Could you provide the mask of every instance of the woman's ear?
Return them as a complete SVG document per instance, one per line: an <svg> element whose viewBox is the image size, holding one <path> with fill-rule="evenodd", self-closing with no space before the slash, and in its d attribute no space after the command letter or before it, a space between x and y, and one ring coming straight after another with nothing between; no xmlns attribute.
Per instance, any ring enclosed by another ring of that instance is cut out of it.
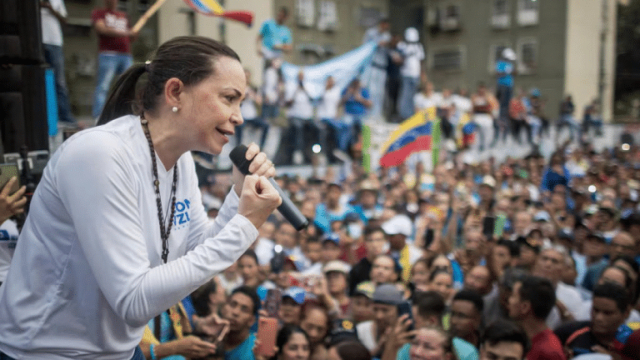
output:
<svg viewBox="0 0 640 360"><path fill-rule="evenodd" d="M176 78L171 78L165 83L164 92L165 101L169 107L176 107L180 108L181 101L180 100L181 96L184 91L184 83L180 79Z"/></svg>

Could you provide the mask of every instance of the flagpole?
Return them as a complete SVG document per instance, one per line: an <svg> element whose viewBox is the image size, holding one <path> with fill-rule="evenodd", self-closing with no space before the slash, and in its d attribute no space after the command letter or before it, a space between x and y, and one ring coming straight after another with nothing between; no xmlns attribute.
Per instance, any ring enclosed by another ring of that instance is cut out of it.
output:
<svg viewBox="0 0 640 360"><path fill-rule="evenodd" d="M160 8L166 0L157 0L139 19L133 27L132 27L131 31L136 33L140 31L141 28L145 25L149 18L155 14Z"/></svg>
<svg viewBox="0 0 640 360"><path fill-rule="evenodd" d="M441 138L441 131L440 126L441 120L436 116L433 122L432 137L432 166L434 171L436 169L439 159L440 146ZM426 119L426 114L425 117Z"/></svg>
<svg viewBox="0 0 640 360"><path fill-rule="evenodd" d="M362 129L363 139L363 145L362 149L363 157L363 166L364 170L367 174L371 172L371 156L370 152L371 142L371 129L369 125L363 125Z"/></svg>

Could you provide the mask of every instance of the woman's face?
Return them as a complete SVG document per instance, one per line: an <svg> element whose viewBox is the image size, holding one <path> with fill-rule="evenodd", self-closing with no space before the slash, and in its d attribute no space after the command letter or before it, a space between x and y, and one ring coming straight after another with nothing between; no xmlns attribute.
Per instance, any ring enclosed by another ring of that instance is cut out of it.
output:
<svg viewBox="0 0 640 360"><path fill-rule="evenodd" d="M327 316L321 309L314 308L307 312L305 318L301 321L300 326L308 335L311 344L316 345L321 343L325 337L328 329L327 324Z"/></svg>
<svg viewBox="0 0 640 360"><path fill-rule="evenodd" d="M284 345L280 359L283 360L305 360L309 359L310 355L310 347L309 343L306 338L302 333L294 333L289 339L289 341Z"/></svg>
<svg viewBox="0 0 640 360"><path fill-rule="evenodd" d="M250 256L244 256L239 259L238 264L238 269L240 272L243 279L245 285L255 287L260 284L259 273L259 268L254 258Z"/></svg>
<svg viewBox="0 0 640 360"><path fill-rule="evenodd" d="M412 282L416 285L416 288L421 289L425 288L428 284L429 273L427 268L425 264L420 261L415 264L413 268L412 278Z"/></svg>
<svg viewBox="0 0 640 360"><path fill-rule="evenodd" d="M196 85L184 88L178 97L180 102L180 114L188 119L186 129L191 136L187 140L191 149L219 155L224 145L229 141L229 137L235 133L235 127L244 123L240 111L240 104L245 92L246 80L244 71L239 61L228 57L219 57L215 62L213 74Z"/></svg>
<svg viewBox="0 0 640 360"><path fill-rule="evenodd" d="M421 328L417 333L415 337L410 344L410 360L442 360L449 359L449 357L445 351L445 344L446 338L436 330L425 328Z"/></svg>
<svg viewBox="0 0 640 360"><path fill-rule="evenodd" d="M445 300L445 301L449 299L453 288L453 283L451 275L445 273L441 273L436 276L430 284L430 290L438 292Z"/></svg>

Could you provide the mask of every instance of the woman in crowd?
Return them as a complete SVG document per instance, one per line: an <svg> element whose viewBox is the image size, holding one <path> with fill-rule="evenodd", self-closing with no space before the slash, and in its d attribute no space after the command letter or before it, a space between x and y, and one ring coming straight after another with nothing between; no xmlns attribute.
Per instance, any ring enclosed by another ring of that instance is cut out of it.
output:
<svg viewBox="0 0 640 360"><path fill-rule="evenodd" d="M306 332L299 327L290 325L285 325L278 333L276 342L277 352L275 356L270 359L273 360L309 360L311 355L311 346L309 338Z"/></svg>
<svg viewBox="0 0 640 360"><path fill-rule="evenodd" d="M235 262L257 237L257 229L282 201L265 177L275 175L275 168L255 144L246 153L247 159L253 159L246 177L234 171L235 189L229 193L215 221L209 222L203 207L191 150L219 155L237 125L244 123L239 109L246 85L245 75L237 54L227 46L207 37L176 37L160 46L151 63L134 65L117 80L101 115L100 126L81 132L64 143L49 161L30 205L30 213L20 236L9 275L0 292L0 356L12 358L64 358L139 359L143 354L138 346L146 324L155 316L176 304L204 283ZM194 325L196 330L217 334L224 324L213 314Z"/></svg>

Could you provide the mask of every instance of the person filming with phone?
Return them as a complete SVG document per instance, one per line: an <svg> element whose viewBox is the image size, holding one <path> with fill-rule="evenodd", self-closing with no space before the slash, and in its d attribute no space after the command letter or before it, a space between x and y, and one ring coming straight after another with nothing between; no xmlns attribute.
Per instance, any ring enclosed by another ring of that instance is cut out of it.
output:
<svg viewBox="0 0 640 360"><path fill-rule="evenodd" d="M18 179L15 177L11 177L4 186L0 186L0 289L6 277L17 242L19 232L16 222L10 219L14 216L24 212L24 208L27 202L27 198L24 195L26 188L25 186L19 187L17 191L14 191L18 185Z"/></svg>
<svg viewBox="0 0 640 360"><path fill-rule="evenodd" d="M215 221L209 221L203 206L191 150L218 155L243 120L239 109L246 87L245 73L236 52L224 44L205 37L185 36L172 39L160 46L150 63L133 65L116 82L106 102L97 127L80 132L65 142L50 159L31 201L29 215L23 228L6 281L0 289L0 358L93 359L143 359L139 345L147 322L174 305L236 261L258 237L258 229L283 200L267 178L276 174L273 164L255 143L249 146L244 157L251 162L246 177L235 166L232 178L234 186L227 196ZM194 331L216 336L224 326L213 315L195 322Z"/></svg>

